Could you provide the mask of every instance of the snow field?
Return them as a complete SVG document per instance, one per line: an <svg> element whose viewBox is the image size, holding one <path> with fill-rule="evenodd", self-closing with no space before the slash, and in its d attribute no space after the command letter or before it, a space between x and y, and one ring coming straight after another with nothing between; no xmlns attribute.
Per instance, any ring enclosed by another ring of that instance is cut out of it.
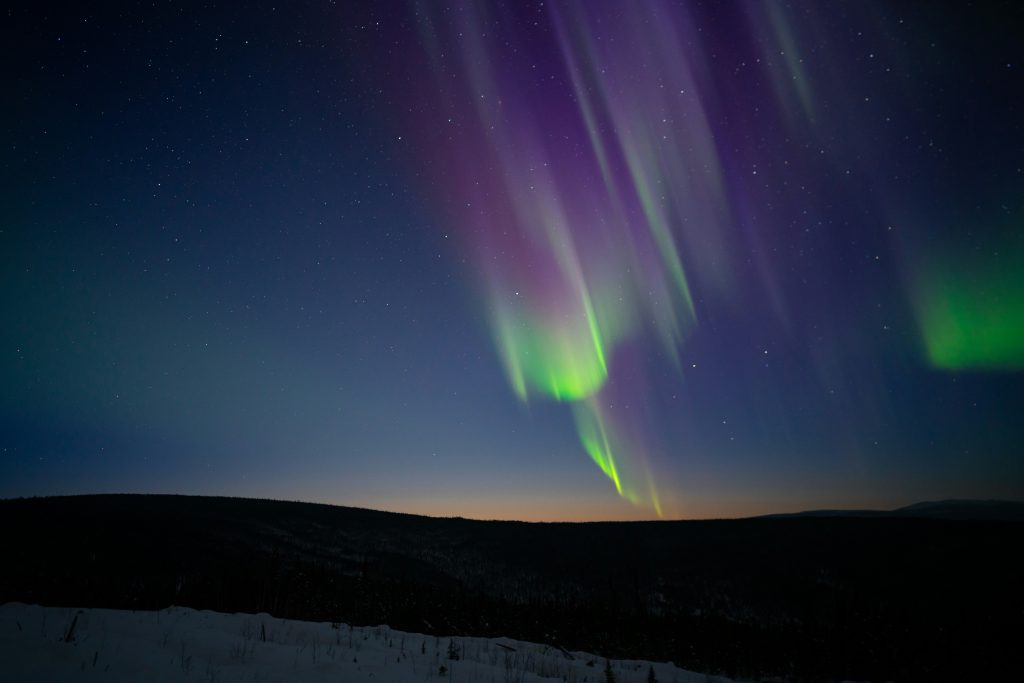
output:
<svg viewBox="0 0 1024 683"><path fill-rule="evenodd" d="M200 681L209 683L337 682L372 683L537 683L543 681L570 683L606 683L605 660L599 656L504 638L442 637L397 631L385 626L366 627L278 619L266 614L226 614L175 607L158 611L58 608L9 603L0 607L0 669L11 674L10 682L105 681L145 682ZM610 660L615 683L647 683L651 666L659 683L704 683L728 680L678 669L672 664L630 660Z"/></svg>

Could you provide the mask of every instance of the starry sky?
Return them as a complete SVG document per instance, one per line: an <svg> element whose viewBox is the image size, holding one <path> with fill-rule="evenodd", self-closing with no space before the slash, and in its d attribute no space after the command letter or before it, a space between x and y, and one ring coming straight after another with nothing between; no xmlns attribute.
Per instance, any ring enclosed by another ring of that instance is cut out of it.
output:
<svg viewBox="0 0 1024 683"><path fill-rule="evenodd" d="M892 507L938 497L1024 499L1024 87L1018 2L986 2L956 8L904 2L386 0L381 2L14 4L4 9L0 249L0 497L107 492L159 492L304 500L437 515L545 520L729 517L823 507Z"/></svg>

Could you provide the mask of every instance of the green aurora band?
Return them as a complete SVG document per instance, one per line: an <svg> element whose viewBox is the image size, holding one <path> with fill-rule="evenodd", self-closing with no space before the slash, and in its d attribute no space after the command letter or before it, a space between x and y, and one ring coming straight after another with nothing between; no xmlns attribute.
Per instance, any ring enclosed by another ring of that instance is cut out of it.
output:
<svg viewBox="0 0 1024 683"><path fill-rule="evenodd" d="M957 262L947 257L920 269L915 288L914 303L927 358L934 367L945 370L1018 371L1024 369L1024 269L1024 249L995 252L986 258L968 257Z"/></svg>
<svg viewBox="0 0 1024 683"><path fill-rule="evenodd" d="M614 274L629 273L629 267L603 268L586 277L575 267L560 271L559 281L575 284L533 293L525 289L506 294L508 288L499 287L500 277L491 278L489 309L493 337L508 379L517 396L526 403L532 395L570 403L578 436L586 453L613 484L617 493L635 505L649 506L661 517L663 508L648 467L646 440L606 406L613 398L605 395L617 352L624 343L641 335L648 320L660 321L663 333L659 336L669 358L676 360L676 343L695 323L680 260L673 243L667 245L666 269L675 274L660 281L663 298L645 299L640 292L641 283ZM639 315L645 301L649 310ZM565 262L578 263L573 257Z"/></svg>

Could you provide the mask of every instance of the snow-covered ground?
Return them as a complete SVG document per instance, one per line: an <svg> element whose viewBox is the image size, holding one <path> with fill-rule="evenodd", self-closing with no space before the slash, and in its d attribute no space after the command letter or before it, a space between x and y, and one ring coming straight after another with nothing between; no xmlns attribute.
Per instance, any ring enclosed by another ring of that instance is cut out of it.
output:
<svg viewBox="0 0 1024 683"><path fill-rule="evenodd" d="M363 682L530 683L553 679L569 683L606 683L606 660L595 655L503 638L440 637L396 631L386 626L368 627L278 619L265 614L227 614L174 607L156 612L97 609L51 608L12 603L0 606L0 668L11 683L57 681L205 681L211 683L297 681ZM615 683L647 683L651 666L658 683L704 683L728 679L685 671L670 664L628 660L610 660Z"/></svg>

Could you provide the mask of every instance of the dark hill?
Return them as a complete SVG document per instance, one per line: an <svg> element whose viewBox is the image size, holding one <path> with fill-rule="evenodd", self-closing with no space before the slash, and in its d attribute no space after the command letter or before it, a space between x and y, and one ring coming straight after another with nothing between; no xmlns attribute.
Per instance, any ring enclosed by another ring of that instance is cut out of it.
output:
<svg viewBox="0 0 1024 683"><path fill-rule="evenodd" d="M1021 668L1018 638L1024 613L1021 523L909 517L802 517L709 521L563 524L536 524L431 518L321 505L245 499L126 495L0 500L5 552L0 567L0 601L145 609L179 605L223 611L268 612L275 616L369 624L386 623L398 629L441 634L505 635L613 656L669 660L688 668L750 677L780 673L796 680L972 680Z"/></svg>

